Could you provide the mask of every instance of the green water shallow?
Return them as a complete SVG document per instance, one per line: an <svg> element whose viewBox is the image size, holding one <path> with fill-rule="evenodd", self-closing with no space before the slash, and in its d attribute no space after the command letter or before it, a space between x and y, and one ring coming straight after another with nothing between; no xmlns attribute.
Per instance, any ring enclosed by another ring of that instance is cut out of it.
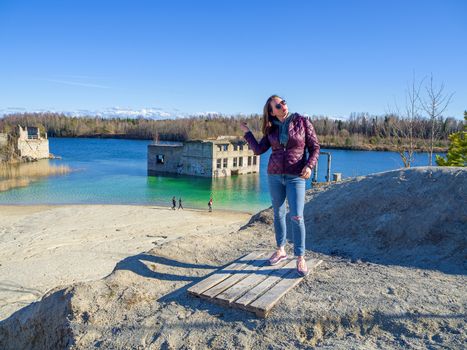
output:
<svg viewBox="0 0 467 350"><path fill-rule="evenodd" d="M250 212L262 209L269 205L269 195L266 188L261 191L260 184L260 178L256 173L229 178L209 179L184 176L171 177L163 176L149 176L147 180L148 188L151 197L158 202L170 201L173 195L177 198L177 202L181 196L184 207L207 208L207 204L211 195L213 198L213 207L217 208L237 210Z"/></svg>

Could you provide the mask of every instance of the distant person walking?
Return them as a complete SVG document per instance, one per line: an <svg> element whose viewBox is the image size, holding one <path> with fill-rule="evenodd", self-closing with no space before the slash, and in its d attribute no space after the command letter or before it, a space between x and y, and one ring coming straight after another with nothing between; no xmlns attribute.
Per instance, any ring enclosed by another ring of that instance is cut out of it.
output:
<svg viewBox="0 0 467 350"><path fill-rule="evenodd" d="M288 258L285 250L286 238L286 197L289 205L294 245L294 254L297 258L297 272L304 277L309 272L304 258L305 248L305 228L303 214L304 207L306 179L309 179L312 173L312 169L316 164L319 156L320 146L313 125L309 119L297 113L290 113L286 101L277 95L269 96L263 109L263 119L262 128L263 136L259 142L259 144L245 122L241 123L240 127L245 133L244 137L255 155L264 154L269 148L273 148L268 163L268 178L269 188L274 214L274 226L277 249L269 259L270 265L275 265Z"/></svg>
<svg viewBox="0 0 467 350"><path fill-rule="evenodd" d="M213 198L211 196L210 199L208 203L209 212L213 212L212 211Z"/></svg>
<svg viewBox="0 0 467 350"><path fill-rule="evenodd" d="M172 210L175 210L176 208L176 200L175 196L173 196L172 201Z"/></svg>
<svg viewBox="0 0 467 350"><path fill-rule="evenodd" d="M180 209L180 207L183 211L182 200L182 199L180 196L179 200L179 204L178 209Z"/></svg>

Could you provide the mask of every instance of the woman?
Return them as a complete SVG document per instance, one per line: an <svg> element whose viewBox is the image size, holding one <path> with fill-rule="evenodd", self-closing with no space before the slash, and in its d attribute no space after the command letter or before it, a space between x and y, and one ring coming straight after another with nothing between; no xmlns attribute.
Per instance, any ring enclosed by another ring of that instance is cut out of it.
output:
<svg viewBox="0 0 467 350"><path fill-rule="evenodd" d="M262 128L263 136L259 144L245 122L240 127L245 133L245 138L255 155L264 154L271 146L272 150L268 165L268 182L274 214L274 225L277 249L269 259L270 265L275 265L288 258L285 251L286 237L286 208L285 199L287 198L290 211L294 244L294 254L297 258L297 271L302 277L308 274L308 268L304 257L305 249L305 228L303 216L305 193L305 181L312 175L312 168L316 165L320 148L316 134L309 119L296 113L289 113L286 101L275 94L268 98L263 110L263 123ZM308 149L308 158L305 156Z"/></svg>

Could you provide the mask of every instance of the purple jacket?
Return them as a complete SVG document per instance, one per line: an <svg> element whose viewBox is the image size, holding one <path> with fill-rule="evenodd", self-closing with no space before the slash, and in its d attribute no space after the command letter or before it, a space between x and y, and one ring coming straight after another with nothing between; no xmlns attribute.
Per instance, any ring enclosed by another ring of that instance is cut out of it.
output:
<svg viewBox="0 0 467 350"><path fill-rule="evenodd" d="M273 125L269 134L261 139L259 144L250 130L243 136L256 156L266 152L271 146L272 152L270 156L267 170L268 174L282 174L299 175L305 166L312 168L315 166L319 156L320 146L311 121L307 118L298 114L294 114L289 126L289 138L286 146L280 145L278 127ZM305 149L309 150L307 159Z"/></svg>

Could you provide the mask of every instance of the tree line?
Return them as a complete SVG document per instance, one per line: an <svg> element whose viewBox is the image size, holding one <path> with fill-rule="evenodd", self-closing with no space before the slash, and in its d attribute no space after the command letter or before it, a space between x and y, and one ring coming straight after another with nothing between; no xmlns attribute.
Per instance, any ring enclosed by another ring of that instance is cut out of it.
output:
<svg viewBox="0 0 467 350"><path fill-rule="evenodd" d="M47 132L48 137L107 137L169 141L185 141L189 140L214 138L220 135L232 135L241 137L243 134L239 126L241 121L245 121L256 136L261 137L262 116L257 114L245 115L222 115L192 116L184 118L160 120L156 120L141 118L105 118L93 116L81 117L71 117L64 114L47 112L45 113L22 113L6 115L0 121L0 132L15 133L17 125L38 127L41 132ZM315 116L311 119L319 139L323 147L366 149L382 149L389 150L396 144L404 143L404 135L409 135L417 144L417 148L421 150L425 148L434 126L437 132L437 147L447 149L449 135L463 129L464 122L451 117L445 118L440 116L434 120L420 117L414 118L407 118L393 113L381 116L370 115L366 113L352 113L348 119L344 120L323 116Z"/></svg>

